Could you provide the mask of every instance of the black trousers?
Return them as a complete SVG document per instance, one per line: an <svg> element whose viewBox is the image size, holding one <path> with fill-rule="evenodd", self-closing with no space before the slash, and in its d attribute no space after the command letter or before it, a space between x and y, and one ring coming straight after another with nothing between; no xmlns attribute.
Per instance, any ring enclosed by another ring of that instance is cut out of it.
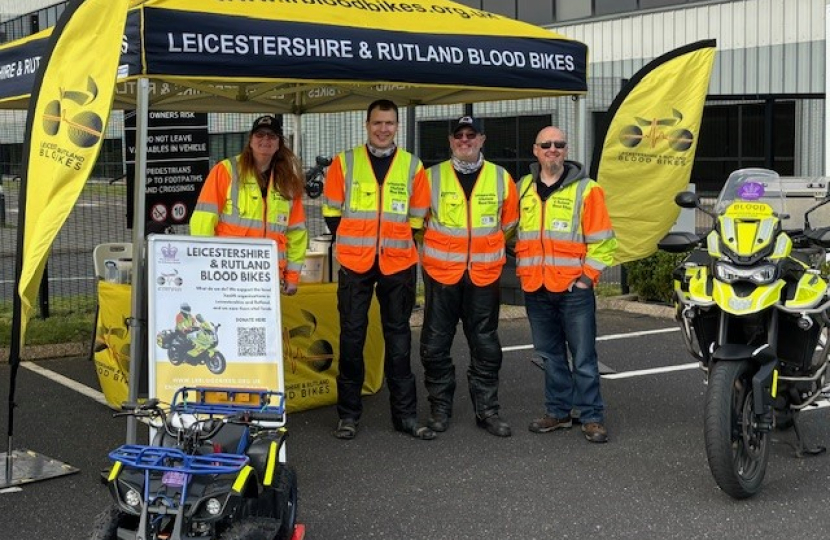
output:
<svg viewBox="0 0 830 540"><path fill-rule="evenodd" d="M337 295L340 320L340 348L339 371L337 378L338 399L337 410L340 418L360 419L362 412L361 391L365 376L364 352L368 323L368 314L373 294L377 293L385 344L384 371L390 395L390 405L393 424L399 427L403 421L416 418L417 414L416 381L411 369L411 336L410 319L415 302L416 266L391 275L382 275L376 262L373 268L365 273L357 273L343 267L339 270Z"/></svg>
<svg viewBox="0 0 830 540"><path fill-rule="evenodd" d="M420 353L425 373L425 383L432 411L451 416L456 383L454 366L450 353L458 322L460 318L470 351L470 363L467 373L469 390L476 415L480 420L499 413L498 376L503 357L497 331L500 306L500 292L498 280L489 286L480 287L473 284L465 271L463 278L455 285L445 285L424 274L425 290L425 305L424 322L421 335Z"/></svg>

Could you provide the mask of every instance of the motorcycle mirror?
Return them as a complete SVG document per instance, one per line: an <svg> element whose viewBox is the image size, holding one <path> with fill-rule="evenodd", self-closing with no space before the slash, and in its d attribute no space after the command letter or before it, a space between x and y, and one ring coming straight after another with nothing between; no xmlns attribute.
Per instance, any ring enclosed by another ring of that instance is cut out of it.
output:
<svg viewBox="0 0 830 540"><path fill-rule="evenodd" d="M316 164L319 166L323 167L327 167L331 165L332 159L324 156L317 156L316 159Z"/></svg>
<svg viewBox="0 0 830 540"><path fill-rule="evenodd" d="M658 242L658 249L670 253L683 253L691 250L701 242L702 238L696 234L688 232L670 232Z"/></svg>
<svg viewBox="0 0 830 540"><path fill-rule="evenodd" d="M684 191L677 194L674 200L676 204L682 208L697 208L699 205L699 199L696 193L688 191Z"/></svg>

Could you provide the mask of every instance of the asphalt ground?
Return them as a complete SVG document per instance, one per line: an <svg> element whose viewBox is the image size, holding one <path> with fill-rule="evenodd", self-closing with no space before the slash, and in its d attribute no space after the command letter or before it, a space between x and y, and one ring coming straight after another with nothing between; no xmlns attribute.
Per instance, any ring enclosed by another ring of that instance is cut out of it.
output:
<svg viewBox="0 0 830 540"><path fill-rule="evenodd" d="M683 348L670 320L616 311L599 312L599 359L612 371L602 381L611 441L603 446L586 442L578 428L541 435L528 432L527 423L543 412L542 372L533 362L526 320L501 321L500 333L505 352L500 394L503 417L513 425L513 437L499 440L475 426L464 374L469 357L460 331L454 349L460 381L452 425L434 441L418 441L392 430L386 391L364 398L365 410L357 439L343 442L331 436L337 417L333 406L290 415L288 459L299 471L299 516L309 540L416 539L553 539L614 538L625 539L826 538L830 527L830 459L827 454L803 459L793 457L792 432L777 433L762 491L751 499L736 502L718 489L709 471L703 444L702 417L703 377ZM99 481L99 471L108 465L106 453L124 441L125 423L92 398L25 367L20 370L14 448L26 448L77 467L80 472L0 493L0 538L84 539L94 516L109 504L109 495ZM38 361L36 366L98 390L92 364L84 359ZM830 443L827 408L802 413L800 423L805 438L812 443ZM0 365L2 423L5 428L8 366ZM428 407L422 390L419 409L425 418ZM418 330L413 338L413 358L417 359ZM414 366L420 382L422 373L416 359Z"/></svg>

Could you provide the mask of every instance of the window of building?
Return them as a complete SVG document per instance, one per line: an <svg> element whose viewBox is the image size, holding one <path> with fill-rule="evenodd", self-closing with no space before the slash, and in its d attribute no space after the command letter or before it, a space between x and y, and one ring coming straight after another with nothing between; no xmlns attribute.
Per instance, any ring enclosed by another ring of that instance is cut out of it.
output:
<svg viewBox="0 0 830 540"><path fill-rule="evenodd" d="M553 13L553 0L517 0L517 19L539 25L549 24L554 20Z"/></svg>
<svg viewBox="0 0 830 540"><path fill-rule="evenodd" d="M505 168L515 180L528 173L530 164L536 161L531 150L537 133L551 123L551 115L537 115L535 116L503 117L492 117L482 118L482 126L487 138L482 151L487 159ZM451 158L448 137L453 120L421 121L418 125L419 156L426 168Z"/></svg>
<svg viewBox="0 0 830 540"><path fill-rule="evenodd" d="M555 0L555 9L556 21L562 21L590 17L592 14L592 0Z"/></svg>
<svg viewBox="0 0 830 540"><path fill-rule="evenodd" d="M635 11L638 9L637 0L594 0L595 8L595 15L602 15L618 13Z"/></svg>
<svg viewBox="0 0 830 540"><path fill-rule="evenodd" d="M751 103L723 105L709 105L705 107L696 157L691 180L696 183L698 191L717 193L730 173L735 170L750 167L771 168L783 176L795 175L795 102L771 101L767 103ZM766 125L766 107L772 107L772 125Z"/></svg>
<svg viewBox="0 0 830 540"><path fill-rule="evenodd" d="M483 5L482 10L502 15L512 18L516 18L516 0L483 0Z"/></svg>

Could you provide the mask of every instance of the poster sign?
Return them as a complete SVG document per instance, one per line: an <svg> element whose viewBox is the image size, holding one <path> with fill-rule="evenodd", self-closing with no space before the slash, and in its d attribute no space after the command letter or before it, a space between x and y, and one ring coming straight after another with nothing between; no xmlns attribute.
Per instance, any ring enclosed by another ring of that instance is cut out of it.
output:
<svg viewBox="0 0 830 540"><path fill-rule="evenodd" d="M281 325L279 295L277 247L273 240L182 236L174 235L150 235L148 248L149 330L148 336L150 396L169 402L177 389L184 386L215 386L284 391Z"/></svg>
<svg viewBox="0 0 830 540"><path fill-rule="evenodd" d="M203 183L209 172L210 167L207 118L207 113L167 111L150 111L148 121L146 192L146 209L145 223L155 223L161 225L187 224L194 208ZM132 227L133 219L133 183L135 175L136 123L135 110L125 113L125 130L128 194L128 227Z"/></svg>

